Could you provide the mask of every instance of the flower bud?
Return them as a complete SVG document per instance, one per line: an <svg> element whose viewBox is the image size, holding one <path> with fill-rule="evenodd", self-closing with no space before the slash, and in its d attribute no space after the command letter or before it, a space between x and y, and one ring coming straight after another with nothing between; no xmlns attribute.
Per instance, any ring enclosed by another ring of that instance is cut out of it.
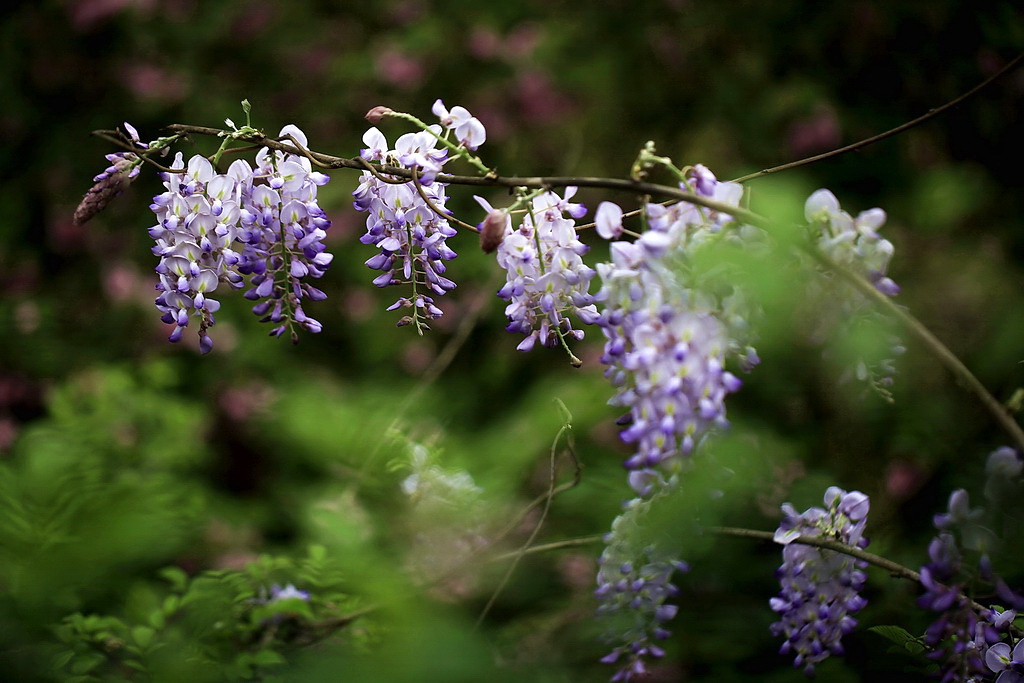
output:
<svg viewBox="0 0 1024 683"><path fill-rule="evenodd" d="M393 110L388 107L380 105L374 107L365 115L365 119L369 121L370 123L375 125L381 122L386 117L392 114Z"/></svg>
<svg viewBox="0 0 1024 683"><path fill-rule="evenodd" d="M504 238L505 228L507 224L507 215L504 211L498 210L492 210L487 215L484 221L479 225L480 235L480 242L482 250L488 254L494 252L500 245Z"/></svg>

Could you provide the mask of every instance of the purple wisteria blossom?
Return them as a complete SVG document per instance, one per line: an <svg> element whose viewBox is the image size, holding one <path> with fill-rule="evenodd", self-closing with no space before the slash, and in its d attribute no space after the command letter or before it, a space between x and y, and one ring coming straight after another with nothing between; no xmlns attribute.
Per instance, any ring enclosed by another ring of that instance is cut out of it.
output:
<svg viewBox="0 0 1024 683"><path fill-rule="evenodd" d="M577 340L584 338L583 330L574 328L567 314L571 314L588 323L596 322L598 315L588 288L595 272L581 260L589 248L578 240L573 219L583 216L586 211L582 204L570 203L577 188L569 187L562 198L551 192L545 192L533 198L518 227L514 229L510 220L505 221L504 235L497 248L497 263L506 273L506 283L498 292L498 296L510 302L504 310L509 322L506 330L526 336L516 348L521 351L530 351L538 342L543 346L556 346L567 337ZM488 220L497 213L484 199L476 198L488 212Z"/></svg>
<svg viewBox="0 0 1024 683"><path fill-rule="evenodd" d="M89 189L76 209L73 218L74 223L80 225L85 223L102 210L130 184L140 173L141 159L134 152L119 152L104 155L110 164L105 170L93 178L94 185ZM148 149L149 145L140 140L138 132L131 124L124 122L123 124L132 145L140 151Z"/></svg>
<svg viewBox="0 0 1024 683"><path fill-rule="evenodd" d="M670 580L675 571L689 571L678 550L643 541L643 517L652 503L678 487L689 456L710 432L726 426L724 398L740 388L740 380L725 368L726 357L736 357L746 369L757 363L757 355L749 345L748 320L754 313L739 290L723 285L721 267L715 276L693 266L705 248L758 238L750 229L735 224L730 216L682 202L669 207L651 203L645 207L647 229L634 241L615 241L610 245L611 261L597 266L603 287L594 299L601 308L596 321L606 338L602 362L608 366L605 373L617 391L609 403L627 409L621 438L636 449L624 464L630 470L629 483L636 494L613 524L600 563L598 586L599 613L610 620L607 639L615 647L602 661L619 667L612 681L628 681L646 672L645 660L664 655L656 642L670 635L664 624L673 618L678 608L664 602L678 592ZM705 167L695 167L680 188L736 206L742 193L738 184L718 182ZM599 236L613 240L625 234L621 207L604 201L594 216Z"/></svg>
<svg viewBox="0 0 1024 683"><path fill-rule="evenodd" d="M399 298L388 310L405 308L410 310L399 320L398 325L413 324L419 330L430 328L425 321L440 317L442 313L433 299L455 288L455 283L444 275L447 262L458 255L445 242L457 232L447 221L445 184L433 180L447 159L447 150L437 148L441 127L432 125L431 129L403 135L396 142L394 149L389 149L386 138L376 127L371 128L362 136L366 146L360 153L365 160L418 169L420 183L383 180L368 172L364 173L354 194L356 210L367 212L366 234L361 237L361 242L375 246L381 251L365 262L368 267L382 272L372 281L379 287L402 285L411 287L411 294Z"/></svg>
<svg viewBox="0 0 1024 683"><path fill-rule="evenodd" d="M329 176L312 170L311 162L305 157L262 148L256 156L256 169L246 178L246 168L236 166L241 199L239 240L245 245L238 272L250 276L250 287L243 296L257 302L252 312L275 326L269 334L280 337L287 330L296 341L295 324L315 334L323 330L320 322L307 315L302 306L302 299L323 300L327 295L307 281L322 277L333 259L323 242L331 222L317 203L317 189L329 181ZM296 126L288 125L281 130L280 136L290 135L304 147L308 144L306 137Z"/></svg>
<svg viewBox="0 0 1024 683"><path fill-rule="evenodd" d="M305 601L309 601L310 597L310 593L297 588L292 584L288 584L282 587L276 584L271 586L269 597L267 601L271 603L291 599L299 599Z"/></svg>
<svg viewBox="0 0 1024 683"><path fill-rule="evenodd" d="M746 369L759 362L748 342L748 318L754 314L740 291L703 276L691 267L692 259L705 248L732 237L726 235L730 217L682 202L669 207L653 204L646 206L648 229L633 242L618 241L611 243L611 262L596 266L603 283L595 299L603 307L597 320L606 338L602 362L608 366L605 373L618 392L609 403L627 409L621 439L636 446L636 451L626 462L633 490L646 497L664 485L667 477L678 471L683 461L713 429L726 427L724 397L738 390L742 382L725 368L727 356L737 357ZM694 183L698 194L736 205L741 195L735 183L718 183L706 168L700 167ZM621 209L605 202L598 210L597 223L602 235L621 235ZM745 239L738 228L736 239Z"/></svg>
<svg viewBox="0 0 1024 683"><path fill-rule="evenodd" d="M442 100L437 99L432 107L432 111L439 119L443 127L454 132L459 144L470 150L475 150L486 141L486 130L481 122L462 106L455 106L450 111L444 107Z"/></svg>
<svg viewBox="0 0 1024 683"><path fill-rule="evenodd" d="M211 295L222 283L237 289L243 288L248 275L250 288L244 296L258 302L252 310L265 321L276 324L271 334L278 337L290 329L293 341L297 339L296 324L313 333L321 331L320 323L303 312L302 299L321 300L327 296L306 280L321 277L333 258L322 243L330 223L316 199L317 187L329 181L326 175L312 171L309 159L264 148L258 154L255 170L244 159L233 162L225 174L219 174L204 156L194 155L186 165L180 153L175 157L174 168L186 167L185 173L163 173L165 192L155 197L150 207L158 221L148 232L156 243L152 252L160 258L157 307L164 322L175 325L169 340L177 343L192 320L197 320L201 352L210 352L213 344L207 330L215 324L214 314L221 306ZM280 134L291 134L305 146L306 138L296 126L286 126Z"/></svg>
<svg viewBox="0 0 1024 683"><path fill-rule="evenodd" d="M1012 653L1009 643L998 643L989 648L985 655L986 666L993 672L999 673L995 683L1024 683L1024 640L1020 640L1013 648Z"/></svg>
<svg viewBox="0 0 1024 683"><path fill-rule="evenodd" d="M783 563L776 573L781 583L780 596L771 599L770 606L780 617L772 626L772 635L785 638L779 653L794 655L794 666L813 676L816 666L833 654L843 655L842 637L852 631L857 622L853 615L865 606L866 600L859 594L866 579L864 562L839 552L795 542L801 535L834 540L860 549L869 544L863 534L869 509L869 498L859 491L847 492L837 487L829 487L824 496L825 508L812 507L800 514L789 502L781 506L785 516L775 534L775 541L783 545Z"/></svg>
<svg viewBox="0 0 1024 683"><path fill-rule="evenodd" d="M611 532L605 536L606 547L600 559L595 595L599 603L596 615L608 624L604 638L614 649L600 661L617 666L612 682L629 681L647 672L645 660L663 658L664 650L656 644L670 636L664 624L675 617L679 607L665 602L680 593L671 581L673 574L689 572L689 566L677 558L675 552L647 543L642 525L653 499L635 498L626 504L624 512L614 520Z"/></svg>
<svg viewBox="0 0 1024 683"><path fill-rule="evenodd" d="M817 246L834 261L865 275L879 291L888 296L894 296L899 293L899 286L885 274L894 251L892 243L880 236L878 232L888 216L881 208L874 208L860 213L856 219L841 209L838 200L833 193L826 189L818 189L805 201L805 217L812 228L818 230Z"/></svg>
<svg viewBox="0 0 1024 683"><path fill-rule="evenodd" d="M805 201L805 215L812 238L818 248L834 262L867 279L880 292L891 298L899 293L899 286L886 274L894 249L893 244L880 236L878 231L886 221L886 214L880 207L861 212L856 218L841 209L837 197L827 189L818 189ZM834 289L820 282L813 285L808 300L820 302L815 312L818 324L817 336L826 336L838 328L843 334L851 333L857 325L869 320L884 321L884 316L859 293L845 286L837 297ZM905 351L899 336L887 334L888 356L875 362L859 360L851 373L859 380L867 382L884 398L891 400L888 388L892 386L896 374L895 359Z"/></svg>
<svg viewBox="0 0 1024 683"><path fill-rule="evenodd" d="M939 664L938 677L945 683L969 680L988 680L988 670L1001 672L999 679L1014 681L1017 669L1001 658L1010 653L1009 646L1001 642L1019 610L1024 610L1024 597L1012 589L995 572L988 554L994 547L997 539L986 526L986 511L979 508L971 509L967 491L960 489L951 494L947 512L935 516L935 525L940 532L928 546L929 562L920 569L921 583L926 592L916 602L921 607L938 614L924 634L924 643L932 649L928 656ZM1005 610L985 606L968 598L976 582L987 584Z"/></svg>

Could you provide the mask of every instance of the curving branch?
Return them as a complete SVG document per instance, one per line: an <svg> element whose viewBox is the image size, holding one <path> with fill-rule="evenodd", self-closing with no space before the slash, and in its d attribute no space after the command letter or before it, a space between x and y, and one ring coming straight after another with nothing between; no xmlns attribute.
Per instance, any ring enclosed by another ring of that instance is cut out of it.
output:
<svg viewBox="0 0 1024 683"><path fill-rule="evenodd" d="M659 196L686 202L731 215L741 222L777 233L781 228L770 220L746 209L718 202L673 186L616 178L581 176L526 176L520 177L486 176L467 176L439 173L435 178L441 182L464 186L548 189L572 186L605 189L639 195ZM836 263L815 248L807 248L808 253L826 268L836 272L872 301L896 319L936 357L966 390L975 395L996 421L1011 438L1019 452L1024 453L1024 431L1013 417L956 356L918 320L879 291L863 277ZM368 172L417 181L417 170L387 165L370 164L360 157L344 158L317 152L296 144L292 138L283 141L255 134L236 137L241 141L307 157L319 166L326 168L348 168ZM215 128L178 124L172 124L167 128L176 135L205 135L222 137L233 132ZM963 100L1017 65L1024 58L1022 54L984 83L957 99L932 112L931 117ZM916 124L916 120L882 135L887 136ZM834 152L840 154L845 148Z"/></svg>
<svg viewBox="0 0 1024 683"><path fill-rule="evenodd" d="M996 73L970 90L945 104L930 110L923 115L887 131L834 150L752 173L736 179L732 182L742 182L766 175L799 167L837 156L848 152L857 150L907 130L923 123L970 98L1018 66L1024 58L1024 54L1020 54L1012 60Z"/></svg>
<svg viewBox="0 0 1024 683"><path fill-rule="evenodd" d="M602 177L578 176L493 176L489 177L456 175L440 173L435 178L441 182L463 186L544 189L562 188L571 186L613 190L633 194L646 194L684 201L734 216L745 223L770 230L771 224L767 219L747 210L700 196L673 186L630 180ZM365 161L360 157L351 158L339 157L297 147L290 143L259 135L237 138L246 142L295 155L304 156L326 168L347 168L357 170L367 170ZM222 129L173 123L167 129L179 134L194 135L221 136L231 132ZM397 178L414 179L415 171L409 168L379 164L372 164L378 173Z"/></svg>
<svg viewBox="0 0 1024 683"><path fill-rule="evenodd" d="M1024 431L1008 409L996 399L956 355L923 324L904 308L896 304L888 297L859 275L830 259L817 249L806 249L810 255L825 267L837 273L869 299L881 307L900 322L908 332L920 342L951 372L958 383L980 401L994 419L1013 440L1018 453L1024 453Z"/></svg>

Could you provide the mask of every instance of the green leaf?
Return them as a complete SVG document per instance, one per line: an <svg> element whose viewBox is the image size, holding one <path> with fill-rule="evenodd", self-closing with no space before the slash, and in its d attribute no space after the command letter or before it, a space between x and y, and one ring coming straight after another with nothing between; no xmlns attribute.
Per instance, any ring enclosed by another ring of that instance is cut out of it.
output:
<svg viewBox="0 0 1024 683"><path fill-rule="evenodd" d="M261 666L269 666L282 665L286 663L286 659L279 653L270 649L266 649L255 652L251 660L254 665Z"/></svg>
<svg viewBox="0 0 1024 683"><path fill-rule="evenodd" d="M86 674L99 666L105 662L106 658L102 655L98 653L88 653L81 656L73 662L70 668L72 673L77 674Z"/></svg>
<svg viewBox="0 0 1024 683"><path fill-rule="evenodd" d="M325 546L318 544L312 544L308 550L310 562L323 563L327 557L327 550Z"/></svg>
<svg viewBox="0 0 1024 683"><path fill-rule="evenodd" d="M870 632L874 632L898 646L910 654L920 654L925 648L920 639L901 627L893 625L880 625L866 629Z"/></svg>
<svg viewBox="0 0 1024 683"><path fill-rule="evenodd" d="M74 650L65 650L55 657L53 665L55 669L61 670L68 664L75 655Z"/></svg>
<svg viewBox="0 0 1024 683"><path fill-rule="evenodd" d="M159 573L160 577L171 583L172 589L176 592L182 592L186 589L189 579L187 573L179 567L172 566L162 569Z"/></svg>
<svg viewBox="0 0 1024 683"><path fill-rule="evenodd" d="M181 600L179 596L173 595L168 597L164 600L163 607L164 615L170 615L176 612L181 605Z"/></svg>
<svg viewBox="0 0 1024 683"><path fill-rule="evenodd" d="M133 628L131 632L135 642L143 648L147 648L151 642L155 633L154 629L148 626L139 625Z"/></svg>

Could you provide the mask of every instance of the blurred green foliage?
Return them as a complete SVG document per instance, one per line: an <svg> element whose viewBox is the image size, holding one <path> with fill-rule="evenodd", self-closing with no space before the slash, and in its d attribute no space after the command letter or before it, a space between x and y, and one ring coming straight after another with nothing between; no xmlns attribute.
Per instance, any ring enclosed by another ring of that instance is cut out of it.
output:
<svg viewBox="0 0 1024 683"><path fill-rule="evenodd" d="M466 236L450 273L459 284L432 336L418 338L383 310L395 296L374 290L349 195L357 175L338 172L319 195L332 220L334 265L322 285L331 297L317 308L326 332L295 347L268 337L241 301L227 301L215 327L218 348L203 358L187 343L171 346L153 308L148 201L160 184L146 173L111 208L82 227L70 215L110 150L88 132L129 121L150 139L171 122L217 126L250 99L254 125L272 133L288 122L301 126L315 150L346 156L357 154L365 111L380 103L426 117L435 98L468 107L489 129L484 158L504 174L626 175L638 148L649 139L679 164L702 162L725 179L837 147L900 124L959 95L996 71L1024 45L1024 17L1018 3L906 2L609 2L327 1L70 0L11 4L0 12L0 132L0 468L0 657L8 680L145 680L140 668L157 680L555 681L605 680L590 594L599 543L525 557L479 630L472 627L505 565L425 589L406 569L419 527L401 491L409 443L427 444L439 464L471 474L487 510L445 542L498 529L548 488L551 443L562 424L555 396L570 409L583 481L555 500L538 542L602 534L629 494L593 332L575 372L558 352L518 354L504 328L493 265ZM1006 441L979 406L915 343L901 359L892 406L840 378L853 357L877 352L874 330L823 351L807 337L821 312L792 300L801 289L794 271L750 263L747 270L767 309L758 347L764 362L730 401L733 434L719 444L719 458L738 460L734 501L714 521L772 530L784 499L806 508L832 483L871 494L873 549L913 568L922 565L932 520L952 488L976 484L987 453ZM832 189L851 213L879 205L890 214L885 234L896 246L892 275L904 288L898 300L931 327L1002 401L1022 385L1021 257L1024 253L1024 170L1013 151L1024 148L1024 72L1018 69L975 98L919 128L846 156L750 183L752 208L785 222L801 222L803 198L818 186ZM777 549L730 539L695 541L680 613L659 680L800 680L767 633ZM918 634L928 619L912 607L913 588L873 574L864 624L898 624ZM821 668L824 680L878 680L876 672L910 666L897 655L857 656L885 646L861 631L847 644L852 656ZM479 320L445 373L399 414L395 413L464 319L480 307ZM313 597L271 613L257 599L272 584L294 584ZM319 623L372 606L364 617L324 629L311 645L300 623ZM471 224L480 219L472 194L452 188L450 207ZM525 540L536 519L528 515L504 542L510 552ZM184 151L213 152L216 141L196 139ZM382 126L391 139L404 130L390 122ZM605 195L580 192L591 207Z"/></svg>

